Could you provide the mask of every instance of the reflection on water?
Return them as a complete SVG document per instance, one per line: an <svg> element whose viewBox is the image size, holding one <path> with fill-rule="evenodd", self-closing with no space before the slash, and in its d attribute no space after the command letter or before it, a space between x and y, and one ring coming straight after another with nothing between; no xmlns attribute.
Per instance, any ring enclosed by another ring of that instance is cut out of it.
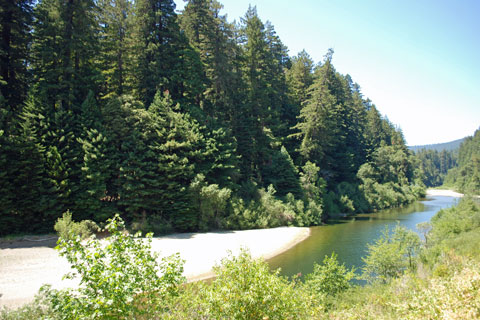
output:
<svg viewBox="0 0 480 320"><path fill-rule="evenodd" d="M355 217L332 222L324 226L312 227L310 237L284 253L269 260L270 266L275 269L280 267L283 275L290 276L300 273L305 274L312 272L314 262L321 263L325 255L330 255L333 251L337 253L339 261L344 263L348 267L355 266L360 269L363 264L361 258L366 252L366 245L379 237L387 225L390 229L398 223L418 232L416 225L422 222L429 221L439 210L456 204L457 198L440 196L429 198L425 201L417 202L407 207L391 209L369 214L360 214Z"/></svg>

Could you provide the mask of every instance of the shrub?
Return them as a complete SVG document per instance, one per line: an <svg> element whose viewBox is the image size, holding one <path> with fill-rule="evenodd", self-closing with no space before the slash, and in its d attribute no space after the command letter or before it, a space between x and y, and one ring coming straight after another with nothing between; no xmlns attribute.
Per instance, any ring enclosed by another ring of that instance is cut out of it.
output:
<svg viewBox="0 0 480 320"><path fill-rule="evenodd" d="M19 308L13 310L5 307L0 308L0 319L5 320L21 320L44 319L54 319L58 318L52 309L50 304L46 298L44 294L37 294L34 301L30 303L24 305Z"/></svg>
<svg viewBox="0 0 480 320"><path fill-rule="evenodd" d="M54 226L55 231L57 231L59 237L65 239L72 240L78 236L82 239L85 239L91 236L100 229L96 223L90 220L84 220L80 222L74 222L72 219L72 213L68 211L63 214L62 218L58 219Z"/></svg>
<svg viewBox="0 0 480 320"><path fill-rule="evenodd" d="M216 184L208 184L205 180L205 176L201 174L198 174L190 185L189 190L192 196L194 204L199 216L198 227L201 231L205 231L212 227L217 228L221 227L221 221L225 218L227 205L232 193L231 189L225 188L221 188Z"/></svg>
<svg viewBox="0 0 480 320"><path fill-rule="evenodd" d="M335 295L340 292L347 290L352 286L350 282L355 276L355 267L348 271L344 264L340 265L337 260L337 255L333 252L330 257L326 256L325 257L322 264L314 264L314 269L312 273L307 275L305 279L305 283L306 287L318 293L325 295Z"/></svg>
<svg viewBox="0 0 480 320"><path fill-rule="evenodd" d="M90 238L84 245L80 240L80 236L73 239L60 237L57 248L61 255L67 258L76 272L65 276L71 279L80 277L81 286L77 289L52 290L47 287L42 290L46 293L53 308L64 319L131 319L146 314L154 318L156 313L162 311L162 299L176 294L179 284L183 282L183 264L178 255L162 259L160 264L157 260L159 254L152 254L151 249L152 234L148 234L145 239L137 239L124 231L124 224L117 214L113 219L109 219L105 230L111 234L107 239L100 241L95 238Z"/></svg>
<svg viewBox="0 0 480 320"><path fill-rule="evenodd" d="M305 319L315 308L312 299L296 287L294 282L290 282L285 278L278 275L279 271L271 274L267 262L252 259L249 253L243 250L237 258L232 256L223 260L221 264L214 269L217 276L210 288L208 302L209 318L218 319L271 319Z"/></svg>
<svg viewBox="0 0 480 320"><path fill-rule="evenodd" d="M397 225L391 234L386 226L381 237L372 244L367 244L367 256L362 259L365 264L363 268L363 278L370 282L374 282L378 280L385 283L401 275L406 270L415 266L413 258L420 245L419 237L413 231L409 231L404 227Z"/></svg>
<svg viewBox="0 0 480 320"><path fill-rule="evenodd" d="M231 203L231 214L224 221L224 223L227 228L234 229L238 228L243 229L262 228L275 227L294 224L297 213L294 211L302 207L293 206L289 203L286 203L275 197L275 189L271 184L266 191L263 189L258 190L259 199L257 201L253 200L247 202L242 199L235 197L232 198ZM291 202L292 196L288 196Z"/></svg>

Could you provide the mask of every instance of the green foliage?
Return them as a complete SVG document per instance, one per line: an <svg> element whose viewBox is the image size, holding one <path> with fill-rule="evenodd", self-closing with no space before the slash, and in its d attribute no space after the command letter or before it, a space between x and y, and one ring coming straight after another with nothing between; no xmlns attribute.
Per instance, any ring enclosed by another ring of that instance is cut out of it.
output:
<svg viewBox="0 0 480 320"><path fill-rule="evenodd" d="M473 198L466 197L460 201L457 206L448 209L444 209L440 211L432 218L431 223L433 228L429 235L433 242L437 242L454 236L480 227L480 207Z"/></svg>
<svg viewBox="0 0 480 320"><path fill-rule="evenodd" d="M198 229L204 231L210 228L220 228L222 222L225 218L227 214L227 205L232 193L230 189L224 188L219 188L219 186L215 184L209 185L205 182L205 178L201 173L195 177L190 186L189 189L192 194L195 209L199 211L198 225Z"/></svg>
<svg viewBox="0 0 480 320"><path fill-rule="evenodd" d="M413 259L420 246L420 241L418 236L413 231L409 231L398 224L393 231L389 233L388 226L374 243L367 246L367 253L366 257L362 259L365 264L362 270L364 279L370 282L380 281L385 283L401 275L408 269L414 270L415 266Z"/></svg>
<svg viewBox="0 0 480 320"><path fill-rule="evenodd" d="M221 264L214 269L216 277L211 286L208 297L209 317L216 319L305 319L310 312L309 308L310 302L306 295L297 290L294 283L288 282L286 278L279 276L278 272L270 273L268 265L264 261L258 260L253 260L248 252L242 251L238 257L231 256L223 260Z"/></svg>
<svg viewBox="0 0 480 320"><path fill-rule="evenodd" d="M247 202L240 198L232 198L231 206L232 205L231 213L225 221L226 227L234 229L238 228L243 229L276 227L293 222L295 215L294 210L283 202L275 198L275 190L271 184L267 191L260 189L258 193L259 200L251 200Z"/></svg>
<svg viewBox="0 0 480 320"><path fill-rule="evenodd" d="M465 256L475 257L479 256L479 250L477 241L480 236L480 205L473 198L465 197L454 207L439 211L431 220L431 229L427 234L427 238L426 249L422 251L421 257L423 262L427 264L434 270L444 268L442 260L445 255L445 252L449 252L453 250Z"/></svg>
<svg viewBox="0 0 480 320"><path fill-rule="evenodd" d="M105 83L102 94L104 98L111 98L114 94L120 95L131 92L134 82L132 74L136 59L133 50L133 2L126 0L99 0L97 3L98 7L97 16L100 25L99 32L99 44L102 48L99 58L99 66L101 70L103 79Z"/></svg>
<svg viewBox="0 0 480 320"><path fill-rule="evenodd" d="M44 319L55 319L59 318L57 313L55 313L46 295L42 293L38 293L35 297L33 302L28 303L18 308L14 309L10 309L4 306L0 308L0 319L7 320L21 320Z"/></svg>
<svg viewBox="0 0 480 320"><path fill-rule="evenodd" d="M98 92L99 86L99 71L94 63L99 51L96 29L95 12L96 6L94 0L72 1L65 4L58 0L46 0L38 3L34 9L35 18L32 49L32 66L34 74L36 92L52 107L61 107L67 111L78 111L82 102L86 97L89 91Z"/></svg>
<svg viewBox="0 0 480 320"><path fill-rule="evenodd" d="M338 73L332 64L333 50L329 50L323 62L317 65L304 51L292 58L270 22L263 23L255 7L250 7L238 24L229 23L221 13L222 5L215 0L188 1L182 13L176 13L174 1L146 0L49 0L37 1L23 0L5 4L0 10L0 102L1 106L0 125L0 232L49 232L62 213L69 210L77 220L92 219L99 223L120 211L132 228L160 233L228 228L272 227L282 225L317 225L332 214L360 212L401 205L412 201L421 193L420 170L413 170L414 163L407 151L401 132L378 112L349 76ZM475 189L475 162L461 171L469 189ZM463 152L462 159L470 159L472 152Z"/></svg>
<svg viewBox="0 0 480 320"><path fill-rule="evenodd" d="M72 219L72 214L68 211L63 214L62 218L59 218L55 224L54 228L60 238L67 240L73 240L78 237L83 240L88 238L92 236L96 232L100 231L100 229L95 222L88 220L83 220L79 222L74 222Z"/></svg>
<svg viewBox="0 0 480 320"><path fill-rule="evenodd" d="M5 106L7 110L19 112L26 98L31 78L27 69L29 60L31 41L31 31L33 20L33 7L34 1L30 0L22 0L18 1L3 1L0 7L0 94L5 101Z"/></svg>
<svg viewBox="0 0 480 320"><path fill-rule="evenodd" d="M423 176L422 180L427 187L434 187L441 186L449 169L456 167L456 160L457 156L455 152L442 150L443 151L421 149L415 153L415 157L419 160L419 168L421 171Z"/></svg>
<svg viewBox="0 0 480 320"><path fill-rule="evenodd" d="M377 210L404 205L412 202L424 195L424 185L416 179L413 167L413 157L409 155L404 146L382 146L372 153L372 161L364 164L359 168L357 175L361 182L359 187L362 192L370 210Z"/></svg>
<svg viewBox="0 0 480 320"><path fill-rule="evenodd" d="M355 268L348 270L344 264L340 265L337 259L337 256L333 251L330 257L326 256L321 264L314 264L314 268L313 272L305 277L305 284L310 290L323 295L329 295L333 296L350 288L351 286L350 280L355 279Z"/></svg>
<svg viewBox="0 0 480 320"><path fill-rule="evenodd" d="M65 257L71 265L75 272L65 276L71 279L79 277L82 284L78 289L53 290L47 287L43 288L54 310L61 319L130 319L145 315L152 317L159 312L164 312L162 300L177 294L179 285L183 282L183 264L178 255L164 258L158 263L158 255L151 252L152 234L147 235L145 239L138 239L124 231L124 222L117 216L107 221L105 231L109 232L109 237L103 240L92 238L82 243L80 237L70 238L60 238L57 247L61 256Z"/></svg>
<svg viewBox="0 0 480 320"><path fill-rule="evenodd" d="M269 185L272 184L278 192L278 196L282 197L289 193L293 193L296 197L300 197L302 194L298 177L298 172L289 154L283 145L280 150L272 150L273 154L270 163L263 168L262 172L265 178L264 179L265 183Z"/></svg>
<svg viewBox="0 0 480 320"><path fill-rule="evenodd" d="M455 167L449 170L445 179L444 184L457 190L464 193L476 194L480 194L480 130L477 130L472 137L467 137L461 145L459 150L458 161L458 167Z"/></svg>

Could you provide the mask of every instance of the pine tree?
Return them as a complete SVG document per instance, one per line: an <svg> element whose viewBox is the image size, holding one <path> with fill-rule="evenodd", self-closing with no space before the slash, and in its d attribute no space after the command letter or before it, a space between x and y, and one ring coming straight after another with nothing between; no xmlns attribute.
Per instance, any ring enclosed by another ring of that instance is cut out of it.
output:
<svg viewBox="0 0 480 320"><path fill-rule="evenodd" d="M198 212L193 211L190 196L186 190L195 176L195 163L197 159L202 157L200 154L204 151L198 147L203 138L195 121L186 114L182 113L179 105L174 103L170 96L166 93L163 98L158 92L149 110L158 127L158 131L160 136L158 142L152 146L154 152L158 157L158 167L161 185L158 191L162 193L161 215L167 215L168 220L173 224L176 229L181 231L194 230L198 227Z"/></svg>
<svg viewBox="0 0 480 320"><path fill-rule="evenodd" d="M35 7L35 19L32 50L33 60L32 65L36 83L36 92L53 108L61 107L79 114L81 105L89 91L97 92L99 75L95 62L98 52L97 26L94 13L95 5L94 0L70 0L66 1L54 0L43 0Z"/></svg>
<svg viewBox="0 0 480 320"><path fill-rule="evenodd" d="M283 197L289 193L293 194L297 198L301 198L302 193L299 180L298 171L293 162L285 147L283 146L278 150L274 150L273 153L271 162L262 168L262 173L265 178L265 184L268 185L272 184L277 192L276 195Z"/></svg>
<svg viewBox="0 0 480 320"><path fill-rule="evenodd" d="M133 69L134 65L135 54L132 47L133 43L133 3L128 0L100 0L98 3L97 17L100 28L99 32L100 36L99 44L102 48L99 62L105 83L102 92L104 98L109 98L112 94L121 95L129 92L133 89L134 81L133 77L134 73Z"/></svg>
<svg viewBox="0 0 480 320"><path fill-rule="evenodd" d="M30 232L48 232L49 228L57 217L57 199L53 184L48 174L47 149L44 145L43 127L45 124L41 109L29 100L25 106L19 118L20 122L14 126L11 122L8 128L0 129L0 147L1 151L0 162L1 167L0 182L2 190L1 202L2 206L0 207L2 224L1 233Z"/></svg>
<svg viewBox="0 0 480 320"><path fill-rule="evenodd" d="M305 50L303 50L296 56L292 58L291 66L288 70L286 74L287 80L289 87L289 93L293 104L297 106L299 111L301 106L307 99L308 95L308 88L312 85L313 81L313 72L314 62Z"/></svg>
<svg viewBox="0 0 480 320"><path fill-rule="evenodd" d="M31 43L31 31L33 19L32 14L33 0L27 0L13 1L7 0L1 0L0 6L0 90L5 100L5 104L13 111L17 111L21 110L21 104L25 101L30 80L30 75L27 70L29 62L29 47Z"/></svg>
<svg viewBox="0 0 480 320"><path fill-rule="evenodd" d="M197 103L208 116L226 123L230 123L233 119L234 105L239 103L235 98L235 92L239 87L240 76L235 70L235 60L238 60L238 48L236 44L233 40L233 27L226 21L226 17L220 15L220 10L224 7L215 0L196 0L194 1L188 1L180 18L180 25L189 41L190 45L197 51L203 65L204 75L205 89L203 93L204 99Z"/></svg>
<svg viewBox="0 0 480 320"><path fill-rule="evenodd" d="M299 121L294 128L300 131L292 135L302 140L299 151L305 161L311 161L324 170L328 169L328 161L326 158L335 145L337 139L341 139L340 135L339 120L339 112L336 98L330 90L328 81L331 73L330 61L328 58L322 67L318 67L315 71L314 80L313 84L309 88L308 98L305 103L300 112Z"/></svg>
<svg viewBox="0 0 480 320"><path fill-rule="evenodd" d="M75 212L77 218L82 217L96 220L102 222L111 217L114 212L114 208L107 199L107 182L111 175L112 162L107 158L109 142L107 138L103 127L101 113L91 91L82 105L81 119L82 129L82 135L76 139L82 148L82 158L80 184L80 188L76 195Z"/></svg>
<svg viewBox="0 0 480 320"><path fill-rule="evenodd" d="M238 149L243 161L242 171L247 179L253 179L263 185L260 168L271 161L270 132L274 135L281 132L282 128L280 118L283 112L283 103L286 98L286 87L283 68L284 58L284 47L276 36L272 26L267 23L267 29L258 16L255 7L250 7L242 20L241 31L242 36L240 45L243 49L243 62L242 66L246 88L246 101L239 112L239 119L236 124L235 133L238 143ZM279 81L274 80L279 77Z"/></svg>
<svg viewBox="0 0 480 320"><path fill-rule="evenodd" d="M189 47L188 41L180 31L177 21L177 16L175 12L175 3L171 0L167 1L159 0L137 0L135 6L135 18L133 23L136 27L133 36L135 40L136 62L136 90L139 98L147 107L151 104L157 91L163 92L168 91L174 100L179 101L186 97L194 101L203 90L203 84L201 64L197 53Z"/></svg>

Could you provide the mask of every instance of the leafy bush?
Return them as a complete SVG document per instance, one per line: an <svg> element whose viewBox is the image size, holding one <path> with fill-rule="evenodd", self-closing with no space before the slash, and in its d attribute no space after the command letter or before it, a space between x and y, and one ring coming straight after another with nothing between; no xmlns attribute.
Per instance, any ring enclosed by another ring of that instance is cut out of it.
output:
<svg viewBox="0 0 480 320"><path fill-rule="evenodd" d="M195 208L198 212L199 217L198 226L199 230L205 231L212 227L217 228L221 227L221 221L225 218L226 214L227 205L232 193L231 189L225 188L221 188L216 184L208 184L205 180L205 176L201 174L198 174L190 185L189 191L192 195L193 201Z"/></svg>
<svg viewBox="0 0 480 320"><path fill-rule="evenodd" d="M420 245L420 241L418 235L402 226L397 225L391 234L387 228L383 232L381 237L372 244L367 244L367 256L362 259L365 264L363 268L363 278L370 282L380 281L385 283L396 277L400 276L403 272L409 268L413 269L415 265L413 258L415 254L418 250Z"/></svg>
<svg viewBox="0 0 480 320"><path fill-rule="evenodd" d="M137 239L124 231L124 224L117 214L113 219L108 220L106 228L110 235L107 239L100 241L94 238L89 239L85 244L80 241L80 237L72 238L60 238L57 248L60 252L71 264L75 272L65 276L71 279L80 277L81 285L78 289L52 290L48 287L42 288L47 295L53 309L59 314L61 319L129 319L147 314L152 317L164 308L162 303L163 299L177 294L178 287L184 280L182 276L183 264L178 255L162 259L161 263L157 262L158 254L151 253L151 234L147 235L145 239Z"/></svg>
<svg viewBox="0 0 480 320"><path fill-rule="evenodd" d="M431 220L433 228L431 235L432 241L439 242L447 238L450 238L461 233L469 231L480 227L480 206L472 198L466 197L461 200L456 207L440 210Z"/></svg>
<svg viewBox="0 0 480 320"><path fill-rule="evenodd" d="M221 264L214 269L217 277L211 285L208 297L209 318L218 319L298 319L306 319L315 309L312 299L296 287L294 282L290 282L285 278L278 275L279 270L271 274L267 262L252 259L248 252L242 251L238 257L231 256L223 260Z"/></svg>
<svg viewBox="0 0 480 320"><path fill-rule="evenodd" d="M442 264L442 260L446 252L453 250L463 255L470 256L479 256L480 250L478 246L478 241L480 238L480 206L472 197L465 197L454 207L441 210L431 219L431 225L432 229L427 235L428 241L426 250L423 250L421 257L423 262L434 269L443 268L436 264Z"/></svg>
<svg viewBox="0 0 480 320"><path fill-rule="evenodd" d="M312 273L307 275L305 279L305 286L317 293L325 295L335 295L340 292L344 291L351 287L350 281L355 277L355 267L348 271L344 264L340 265L337 260L337 255L333 252L330 257L326 256L325 257L322 264L314 264L314 269Z"/></svg>
<svg viewBox="0 0 480 320"><path fill-rule="evenodd" d="M74 222L72 219L72 214L68 211L63 214L62 218L58 219L54 226L55 231L57 231L59 237L65 239L72 240L78 236L82 239L85 239L91 236L100 229L96 223L90 220L84 220L80 222Z"/></svg>
<svg viewBox="0 0 480 320"><path fill-rule="evenodd" d="M0 308L0 319L5 320L21 320L44 319L54 319L58 318L54 311L53 311L49 302L46 298L44 294L37 294L34 301L30 303L24 305L19 308L13 310L5 307Z"/></svg>
<svg viewBox="0 0 480 320"><path fill-rule="evenodd" d="M271 184L266 191L262 189L258 190L259 199L256 201L252 200L247 202L240 198L234 197L231 202L231 213L224 221L225 227L232 229L240 228L241 229L266 228L292 224L295 220L296 214L293 207L279 199L275 197L275 190Z"/></svg>

